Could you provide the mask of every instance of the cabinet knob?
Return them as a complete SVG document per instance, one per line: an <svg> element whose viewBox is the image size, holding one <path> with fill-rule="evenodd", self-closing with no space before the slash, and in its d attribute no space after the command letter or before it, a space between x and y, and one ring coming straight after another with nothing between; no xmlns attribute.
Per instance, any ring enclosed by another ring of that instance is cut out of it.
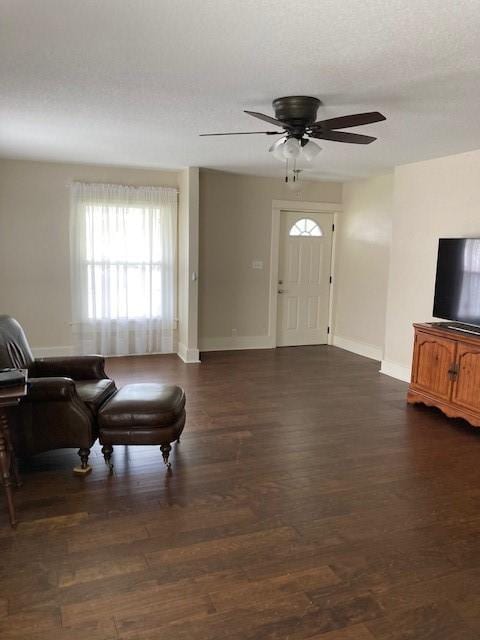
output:
<svg viewBox="0 0 480 640"><path fill-rule="evenodd" d="M455 381L458 375L458 365L455 363L453 363L450 367L448 371L448 373L450 380Z"/></svg>

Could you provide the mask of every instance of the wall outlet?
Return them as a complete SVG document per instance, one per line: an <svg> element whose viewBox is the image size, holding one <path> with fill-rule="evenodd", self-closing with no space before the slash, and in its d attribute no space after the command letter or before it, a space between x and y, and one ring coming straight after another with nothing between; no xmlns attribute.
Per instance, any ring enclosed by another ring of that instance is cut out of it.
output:
<svg viewBox="0 0 480 640"><path fill-rule="evenodd" d="M263 266L263 261L258 260L254 260L253 262L252 260L252 268L262 270L264 265Z"/></svg>
<svg viewBox="0 0 480 640"><path fill-rule="evenodd" d="M237 337L237 329L235 328L233 328L231 334L232 332L232 337Z"/></svg>

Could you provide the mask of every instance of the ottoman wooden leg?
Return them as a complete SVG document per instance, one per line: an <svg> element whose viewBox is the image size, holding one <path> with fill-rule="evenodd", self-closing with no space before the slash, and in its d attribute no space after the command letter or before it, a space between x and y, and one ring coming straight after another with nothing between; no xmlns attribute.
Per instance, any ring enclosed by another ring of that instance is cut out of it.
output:
<svg viewBox="0 0 480 640"><path fill-rule="evenodd" d="M88 464L88 460L90 453L90 448L82 448L78 450L78 454L81 460L81 467L75 467L73 471L76 475L80 475L82 476L86 475L90 473L92 469Z"/></svg>
<svg viewBox="0 0 480 640"><path fill-rule="evenodd" d="M111 460L112 452L113 454L113 449L112 445L108 444L104 444L102 448L102 452L105 460L105 462L109 468L110 475L111 474L113 473L113 464Z"/></svg>
<svg viewBox="0 0 480 640"><path fill-rule="evenodd" d="M169 469L171 468L171 464L169 461L169 456L171 449L171 445L169 444L162 444L160 447L164 462L168 470Z"/></svg>

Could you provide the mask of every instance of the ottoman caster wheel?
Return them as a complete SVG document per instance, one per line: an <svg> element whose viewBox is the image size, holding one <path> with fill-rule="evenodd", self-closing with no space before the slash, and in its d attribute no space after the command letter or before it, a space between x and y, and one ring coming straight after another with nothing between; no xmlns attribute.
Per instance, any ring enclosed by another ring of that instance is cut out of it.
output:
<svg viewBox="0 0 480 640"><path fill-rule="evenodd" d="M102 448L102 452L104 456L105 464L108 466L109 470L109 474L112 475L113 473L113 468L114 470L113 464L111 460L111 458L113 451L113 447L110 445L104 445Z"/></svg>
<svg viewBox="0 0 480 640"><path fill-rule="evenodd" d="M171 469L171 464L169 461L169 456L171 449L171 445L169 444L161 444L160 448L165 466L167 467L167 471Z"/></svg>

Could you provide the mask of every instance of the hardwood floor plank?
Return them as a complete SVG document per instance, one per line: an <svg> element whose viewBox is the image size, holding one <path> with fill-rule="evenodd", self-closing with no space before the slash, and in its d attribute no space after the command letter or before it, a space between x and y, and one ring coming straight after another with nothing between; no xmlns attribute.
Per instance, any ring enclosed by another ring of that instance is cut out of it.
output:
<svg viewBox="0 0 480 640"><path fill-rule="evenodd" d="M97 561L89 566L83 566L67 569L63 569L59 575L58 586L61 588L69 587L73 585L89 582L107 577L115 576L140 571L146 569L146 562L143 556L131 556L112 562L112 560Z"/></svg>
<svg viewBox="0 0 480 640"><path fill-rule="evenodd" d="M478 633L469 627L447 602L438 602L424 607L418 607L392 616L367 623L367 627L377 640L409 640L413 637L417 640L478 640ZM411 634L414 629L414 636Z"/></svg>
<svg viewBox="0 0 480 640"><path fill-rule="evenodd" d="M0 637L2 640L19 639L26 639L31 637L34 633L45 632L54 634L59 625L59 611L55 608L49 608L44 610L38 610L26 611L0 618Z"/></svg>
<svg viewBox="0 0 480 640"><path fill-rule="evenodd" d="M66 527L74 527L79 524L86 522L88 518L88 512L76 512L78 513L64 515L41 518L19 523L18 528L19 531L26 534L41 535L48 531L60 529Z"/></svg>
<svg viewBox="0 0 480 640"><path fill-rule="evenodd" d="M157 630L173 622L195 619L206 619L214 610L207 596L191 596L187 598L179 598L167 601L160 601L150 604L138 604L133 608L129 606L122 610L115 611L114 616L118 637L124 639L138 637L138 633L145 634L155 632L161 635Z"/></svg>
<svg viewBox="0 0 480 640"><path fill-rule="evenodd" d="M279 544L287 544L298 538L296 533L290 526L281 528L236 536L230 536L205 542L184 546L173 547L146 554L147 560L150 566L180 563L192 560L221 556L230 556L236 554L249 555L256 555L263 549L267 549Z"/></svg>
<svg viewBox="0 0 480 640"><path fill-rule="evenodd" d="M222 640L227 637L233 640L252 640L263 638L288 637L292 640L303 640L310 631L332 629L332 623L328 616L315 611L309 600L302 594L288 594L282 599L260 602L256 605L243 607L241 602L236 610L199 616L176 621L156 628L132 629L126 632L128 640L192 640ZM151 621L159 622L155 617Z"/></svg>
<svg viewBox="0 0 480 640"><path fill-rule="evenodd" d="M308 640L375 640L374 636L371 633L363 624L358 624L341 629L310 637Z"/></svg>
<svg viewBox="0 0 480 640"><path fill-rule="evenodd" d="M249 580L236 587L232 587L228 590L212 591L209 594L216 611L220 612L238 608L239 604L243 607L267 601L271 601L279 598L284 599L286 594L303 592L320 587L338 583L338 579L329 567L322 566L292 572L278 577L254 581Z"/></svg>
<svg viewBox="0 0 480 640"><path fill-rule="evenodd" d="M146 528L141 525L134 524L129 527L115 529L110 525L105 525L105 532L96 534L88 531L88 527L77 532L73 532L68 542L68 549L70 553L89 551L89 549L97 549L102 546L109 546L117 544L131 543L134 542L139 543L143 540L149 537Z"/></svg>

